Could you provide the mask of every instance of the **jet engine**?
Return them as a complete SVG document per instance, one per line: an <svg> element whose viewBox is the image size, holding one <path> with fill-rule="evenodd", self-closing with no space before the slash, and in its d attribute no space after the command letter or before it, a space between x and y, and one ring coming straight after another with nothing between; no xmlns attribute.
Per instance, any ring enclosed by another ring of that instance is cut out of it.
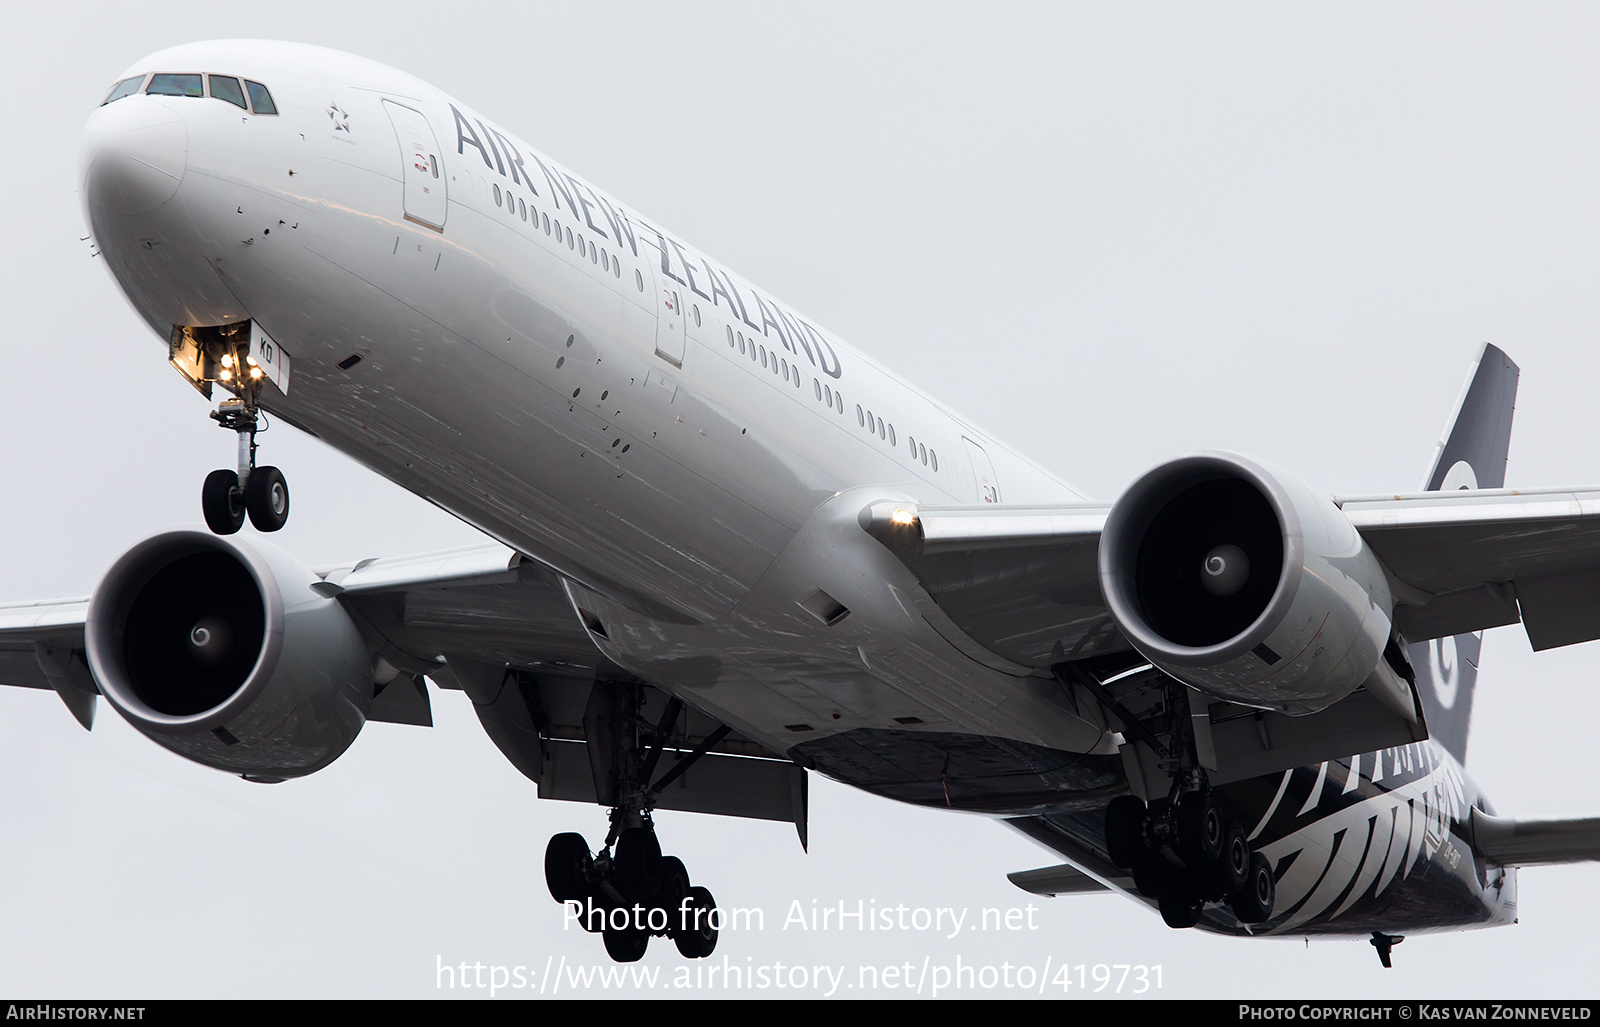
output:
<svg viewBox="0 0 1600 1027"><path fill-rule="evenodd" d="M1243 456L1206 452L1160 465L1136 481L1113 505L1102 533L1098 570L1107 607L1130 643L1156 667L1214 697L1295 715L1315 712L1341 699L1376 674L1385 693L1405 690L1381 660L1390 637L1393 600L1383 567L1341 510L1294 478Z"/></svg>
<svg viewBox="0 0 1600 1027"><path fill-rule="evenodd" d="M373 692L373 654L340 604L311 590L315 577L278 550L196 530L177 530L153 536L132 548L112 566L90 600L85 631L88 662L102 695L142 734L188 759L253 780L270 782L307 775L328 765L351 745L364 723Z"/></svg>

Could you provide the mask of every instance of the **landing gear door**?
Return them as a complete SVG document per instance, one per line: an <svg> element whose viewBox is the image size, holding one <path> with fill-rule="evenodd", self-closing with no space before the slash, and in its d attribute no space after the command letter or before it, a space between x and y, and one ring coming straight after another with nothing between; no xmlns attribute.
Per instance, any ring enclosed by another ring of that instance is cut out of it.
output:
<svg viewBox="0 0 1600 1027"><path fill-rule="evenodd" d="M678 368L682 367L686 345L686 329L682 286L662 272L663 258L655 242L645 239L642 253L654 282L655 303L658 319L655 348L656 355Z"/></svg>
<svg viewBox="0 0 1600 1027"><path fill-rule="evenodd" d="M401 152L404 190L403 203L405 219L443 233L447 214L447 192L436 139L425 117L417 111L385 98L383 105L392 122Z"/></svg>
<svg viewBox="0 0 1600 1027"><path fill-rule="evenodd" d="M986 453L980 445L969 438L963 437L963 441L972 465L976 483L977 501L981 503L1000 503L998 481L991 462Z"/></svg>

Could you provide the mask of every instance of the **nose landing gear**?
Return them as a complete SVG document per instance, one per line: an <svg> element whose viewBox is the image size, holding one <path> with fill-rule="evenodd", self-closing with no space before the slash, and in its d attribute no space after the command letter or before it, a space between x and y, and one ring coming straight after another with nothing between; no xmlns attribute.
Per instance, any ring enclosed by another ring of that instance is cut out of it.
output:
<svg viewBox="0 0 1600 1027"><path fill-rule="evenodd" d="M243 396L224 400L210 416L223 427L236 432L238 439L238 470L220 469L208 474L202 489L202 509L206 523L214 533L224 535L237 533L247 516L256 529L263 532L277 531L285 525L289 511L289 493L285 477L276 466L255 466L260 414L254 403L254 389L247 389Z"/></svg>

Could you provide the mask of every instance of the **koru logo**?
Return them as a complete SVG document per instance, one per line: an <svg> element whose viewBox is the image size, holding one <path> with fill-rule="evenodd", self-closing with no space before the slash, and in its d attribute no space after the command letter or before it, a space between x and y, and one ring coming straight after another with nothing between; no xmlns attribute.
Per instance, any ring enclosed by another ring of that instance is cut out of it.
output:
<svg viewBox="0 0 1600 1027"><path fill-rule="evenodd" d="M1474 469L1465 460L1457 462L1451 466L1441 483L1439 491L1477 490L1478 486Z"/></svg>
<svg viewBox="0 0 1600 1027"><path fill-rule="evenodd" d="M1436 698L1444 709L1452 708L1457 696L1460 680L1460 658L1454 636L1432 640L1428 645L1430 669L1434 683Z"/></svg>

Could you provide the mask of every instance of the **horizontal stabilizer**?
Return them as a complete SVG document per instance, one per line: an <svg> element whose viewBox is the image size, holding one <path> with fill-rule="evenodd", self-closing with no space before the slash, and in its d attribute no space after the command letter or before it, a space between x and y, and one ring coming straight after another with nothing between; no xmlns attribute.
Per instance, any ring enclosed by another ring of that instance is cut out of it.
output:
<svg viewBox="0 0 1600 1027"><path fill-rule="evenodd" d="M1048 897L1070 894L1109 893L1109 889L1069 863L1026 871L1013 872L1007 875L1009 881L1025 891Z"/></svg>
<svg viewBox="0 0 1600 1027"><path fill-rule="evenodd" d="M1486 860L1505 866L1532 866L1594 861L1600 860L1600 818L1553 820L1518 820L1493 816L1474 807L1471 816L1472 843L1475 851Z"/></svg>

